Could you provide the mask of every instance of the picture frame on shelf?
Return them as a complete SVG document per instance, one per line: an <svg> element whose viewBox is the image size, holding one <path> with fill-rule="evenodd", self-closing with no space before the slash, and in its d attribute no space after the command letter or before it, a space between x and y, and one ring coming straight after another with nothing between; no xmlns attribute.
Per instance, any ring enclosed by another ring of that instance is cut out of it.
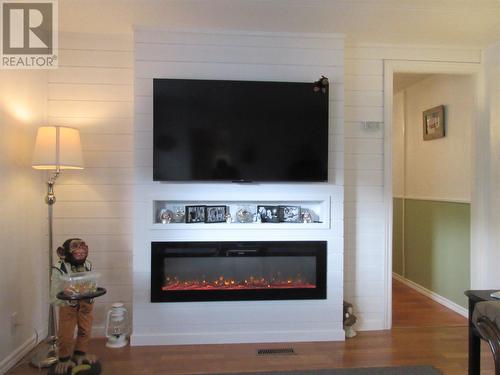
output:
<svg viewBox="0 0 500 375"><path fill-rule="evenodd" d="M188 223L204 223L206 219L206 206L202 205L198 205L194 206L185 206L185 222Z"/></svg>
<svg viewBox="0 0 500 375"><path fill-rule="evenodd" d="M299 206L279 206L278 210L278 214L279 222L290 223L300 223L301 221L301 207Z"/></svg>
<svg viewBox="0 0 500 375"><path fill-rule="evenodd" d="M444 105L440 105L427 110L423 112L423 141L443 138L445 135L445 120L444 111L445 113Z"/></svg>
<svg viewBox="0 0 500 375"><path fill-rule="evenodd" d="M206 206L206 210L205 221L207 223L222 223L226 222L227 208L227 206L222 205L220 206Z"/></svg>
<svg viewBox="0 0 500 375"><path fill-rule="evenodd" d="M261 219L262 224L263 223L278 223L279 221L279 208L280 207L276 206L259 205L258 207L257 205L257 212Z"/></svg>

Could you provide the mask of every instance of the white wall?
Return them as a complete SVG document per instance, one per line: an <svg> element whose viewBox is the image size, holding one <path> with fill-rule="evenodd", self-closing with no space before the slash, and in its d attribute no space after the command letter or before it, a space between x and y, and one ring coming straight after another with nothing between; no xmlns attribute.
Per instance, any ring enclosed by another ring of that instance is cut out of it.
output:
<svg viewBox="0 0 500 375"><path fill-rule="evenodd" d="M405 155L404 150L405 144L404 140L405 134L404 130L405 114L405 93L404 90L394 93L393 102L392 133L392 181L393 197L404 197L405 193L404 179L405 163Z"/></svg>
<svg viewBox="0 0 500 375"><path fill-rule="evenodd" d="M488 238L484 240L483 255L482 261L480 265L481 271L477 278L478 288L497 289L500 287L500 274L498 271L498 264L500 264L500 251L498 247L500 236L498 228L500 228L500 195L498 191L500 184L500 43L496 43L485 50L482 55L484 72L484 120L488 128L484 130L489 134L489 144L484 146L482 153L489 166L485 163L482 167L486 170L484 193L486 200L484 203L486 209L489 210L488 215L487 222L489 226L487 231L481 233Z"/></svg>
<svg viewBox="0 0 500 375"><path fill-rule="evenodd" d="M131 256L132 245L131 224L132 220L133 150L133 67L132 38L100 35L70 34L60 34L60 68L48 72L48 115L50 124L72 126L80 129L85 169L81 171L70 171L62 173L55 186L57 201L54 207L54 247L58 246L67 238L80 237L87 241L89 248L89 259L101 276L101 283L109 292L95 301L94 330L101 335L106 310L112 302L123 301L129 309L132 297Z"/></svg>
<svg viewBox="0 0 500 375"><path fill-rule="evenodd" d="M149 137L147 129L133 131L133 44L131 38L115 38L106 36L62 35L61 68L49 73L49 123L81 128L86 170L63 174L57 182L56 191L58 201L55 207L56 223L56 244L73 235L81 236L89 242L92 262L104 273L103 283L110 292L97 303L95 327L101 326L107 301L122 300L129 304L132 300L132 208L134 136L138 154ZM387 292L383 285L385 274L384 243L385 239L383 181L383 129L371 131L362 130L361 121L383 121L383 60L458 61L478 64L481 60L478 49L453 49L410 46L350 45L346 46L341 65L346 69L336 80L336 98L331 105L338 117L332 119L333 147L331 173L336 184L345 183L345 198L333 207L332 213L344 211L344 217L333 216L332 227L341 230L336 238L343 239L342 228L345 224L344 290L346 299L354 303L359 320L359 328L376 329L385 327L384 305ZM490 131L500 128L494 112L498 102L498 45L485 53L486 75L489 86L487 101L493 120ZM17 209L15 224L7 228L8 221L3 220L1 238L5 239L29 221L29 228L37 228L35 216L44 218L46 207L43 203L43 180L35 173L36 184L42 185L29 209L39 204L40 215L31 215L25 220ZM498 261L496 247L492 247L486 255L485 279L490 287L498 287L495 265ZM163 61L173 73L190 75L200 71L197 62ZM2 72L2 93L5 79L12 79L19 93L25 86L15 72ZM141 97L140 90L151 90L139 78L136 82L136 94ZM285 80L290 69L279 66L274 72ZM13 253L2 246L2 267ZM30 82L37 87L26 91L28 99L33 100L32 90L43 92L41 85ZM1 153L2 173L15 173L4 164L5 156ZM2 192L11 183L2 176ZM171 44L176 44L184 39L174 35ZM35 311L31 301L24 311ZM4 123L2 118L2 141L11 137L4 137ZM38 226L44 235L45 228L41 221ZM41 254L38 264L46 259L46 254ZM29 138L34 142L34 132L32 128ZM30 124L34 127L41 125L38 120ZM25 167L29 169L30 160L25 159ZM212 65L205 63L203 72ZM206 43L210 44L211 36L207 35ZM5 285L2 271L1 286ZM10 119L15 124L23 121ZM258 74L258 80L267 78ZM33 77L24 72L23 77Z"/></svg>
<svg viewBox="0 0 500 375"><path fill-rule="evenodd" d="M43 201L44 184L42 174L31 168L32 153L35 141L36 128L46 123L46 104L47 98L46 71L0 71L0 197L0 296L0 374L15 362L34 343L36 330L43 337L47 328L45 324L48 310L47 298L48 280L48 244L45 229L46 206ZM11 330L11 317L16 312L19 325L15 330Z"/></svg>
<svg viewBox="0 0 500 375"><path fill-rule="evenodd" d="M391 240L387 236L389 232L385 222L386 218L386 209L391 203L393 195L384 197L384 126L373 132L362 130L361 123L365 121L384 121L384 107L383 103L384 91L384 61L396 60L420 61L424 64L429 61L446 62L450 61L480 64L480 51L476 49L446 48L437 48L421 46L348 44L346 48L345 70L346 74L345 127L344 161L345 167L345 298L354 303L355 309L366 323L360 325L362 329L376 329L389 328L390 302L390 253L385 253ZM350 174L352 181L347 181Z"/></svg>
<svg viewBox="0 0 500 375"><path fill-rule="evenodd" d="M197 343L340 340L344 338L342 327L343 267L343 173L342 143L344 111L344 70L343 37L335 35L225 32L182 32L138 29L135 33L135 159L136 183L134 221L134 327L133 344L174 344ZM160 183L152 181L152 148L153 130L152 78L183 78L290 81L312 82L323 75L330 78L330 149L329 184L255 184L247 185L215 183L211 184L191 183ZM328 240L327 300L258 301L195 303L149 303L150 290L151 240L197 241L204 240L314 240ZM151 208L153 199L208 200L259 201L256 197L278 200L293 196L297 199L326 195L332 198L331 229L228 229L222 230L207 226L202 229L173 230L152 228Z"/></svg>
<svg viewBox="0 0 500 375"><path fill-rule="evenodd" d="M414 84L394 96L393 114L393 196L431 200L440 200L460 202L470 202L472 181L471 173L472 161L472 130L475 118L475 89L474 77L470 75L450 75L436 74ZM445 137L435 140L423 141L422 112L439 105L445 105ZM403 137L404 116L406 119L406 147ZM403 171L405 175L406 192L403 187ZM401 164L406 158L406 165Z"/></svg>

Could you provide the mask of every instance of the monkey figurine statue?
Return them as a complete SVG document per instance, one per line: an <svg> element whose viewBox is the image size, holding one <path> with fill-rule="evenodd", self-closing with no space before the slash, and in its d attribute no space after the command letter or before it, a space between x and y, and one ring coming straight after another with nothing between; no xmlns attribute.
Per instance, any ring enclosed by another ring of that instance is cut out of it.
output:
<svg viewBox="0 0 500 375"><path fill-rule="evenodd" d="M88 247L82 239L72 238L65 241L57 250L59 260L52 273L52 302L59 307L58 332L58 344L59 362L49 370L49 375L84 374L100 374L100 364L95 356L87 353L91 334L93 318L93 299L61 300L56 298L57 293L63 290L63 277L91 271L93 265L87 260L88 252ZM75 327L77 327L77 335L74 339Z"/></svg>
<svg viewBox="0 0 500 375"><path fill-rule="evenodd" d="M355 337L357 333L353 327L357 320L357 318L353 313L353 307L351 303L344 301L343 306L343 314L344 312L343 321L343 325L345 332L345 334L346 338L350 338Z"/></svg>

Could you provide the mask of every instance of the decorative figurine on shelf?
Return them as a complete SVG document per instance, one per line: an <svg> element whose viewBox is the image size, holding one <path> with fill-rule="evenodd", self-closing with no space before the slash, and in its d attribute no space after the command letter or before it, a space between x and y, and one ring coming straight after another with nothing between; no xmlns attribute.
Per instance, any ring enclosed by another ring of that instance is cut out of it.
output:
<svg viewBox="0 0 500 375"><path fill-rule="evenodd" d="M313 91L316 92L322 92L324 95L327 91L329 86L329 82L328 78L322 75L320 79L319 79L313 83Z"/></svg>
<svg viewBox="0 0 500 375"><path fill-rule="evenodd" d="M159 217L162 224L169 224L171 223L173 218L173 214L172 211L166 209L162 209L160 212Z"/></svg>
<svg viewBox="0 0 500 375"><path fill-rule="evenodd" d="M308 211L303 211L302 214L302 222L305 223L312 223L312 217L310 212Z"/></svg>
<svg viewBox="0 0 500 375"><path fill-rule="evenodd" d="M357 320L357 318L353 313L353 307L351 303L344 301L343 304L343 326L345 333L346 338L350 338L355 337L357 333L356 332L353 327Z"/></svg>
<svg viewBox="0 0 500 375"><path fill-rule="evenodd" d="M225 215L225 219L226 223L230 224L231 222L232 224L232 217L230 213L228 213Z"/></svg>
<svg viewBox="0 0 500 375"><path fill-rule="evenodd" d="M93 276L91 272L92 264L87 260L88 252L88 247L84 241L78 238L73 238L65 241L62 246L57 248L57 253L60 258L52 274L52 284L53 288L51 292L54 303L59 309L58 340L59 362L49 370L49 374L64 375L69 374L74 375L79 373L92 374L100 374L101 367L95 356L88 353L88 347L91 335L93 316L93 298L105 293L104 289L100 288L104 293L98 294L95 289L96 281L92 281ZM75 327L77 327L76 342L74 338ZM92 290L85 289L87 285L91 285Z"/></svg>

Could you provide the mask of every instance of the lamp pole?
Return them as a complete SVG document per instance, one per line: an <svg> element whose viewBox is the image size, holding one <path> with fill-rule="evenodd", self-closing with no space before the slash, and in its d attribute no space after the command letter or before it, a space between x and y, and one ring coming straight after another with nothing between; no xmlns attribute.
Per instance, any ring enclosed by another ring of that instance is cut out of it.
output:
<svg viewBox="0 0 500 375"><path fill-rule="evenodd" d="M54 186L57 179L63 169L83 169L83 164L79 131L73 128L62 126L43 126L38 129L36 139L32 165L33 169L44 170L49 170L53 171L47 182L47 194L45 197L45 202L48 207L48 233L49 239L48 243L49 257L49 302L48 333L46 338L43 343L39 345L30 361L31 365L38 368L42 368L49 367L58 362L58 346L56 320L55 307L51 300L52 294L53 242L53 206L56 202L56 198L54 192Z"/></svg>
<svg viewBox="0 0 500 375"><path fill-rule="evenodd" d="M52 366L58 361L56 315L55 308L51 300L52 282L53 254L53 206L56 201L54 190L55 182L60 173L60 169L58 167L47 182L47 194L45 198L45 202L48 207L48 216L49 254L49 305L48 328L48 333L44 343L37 349L30 362L31 365L38 368L44 368Z"/></svg>

